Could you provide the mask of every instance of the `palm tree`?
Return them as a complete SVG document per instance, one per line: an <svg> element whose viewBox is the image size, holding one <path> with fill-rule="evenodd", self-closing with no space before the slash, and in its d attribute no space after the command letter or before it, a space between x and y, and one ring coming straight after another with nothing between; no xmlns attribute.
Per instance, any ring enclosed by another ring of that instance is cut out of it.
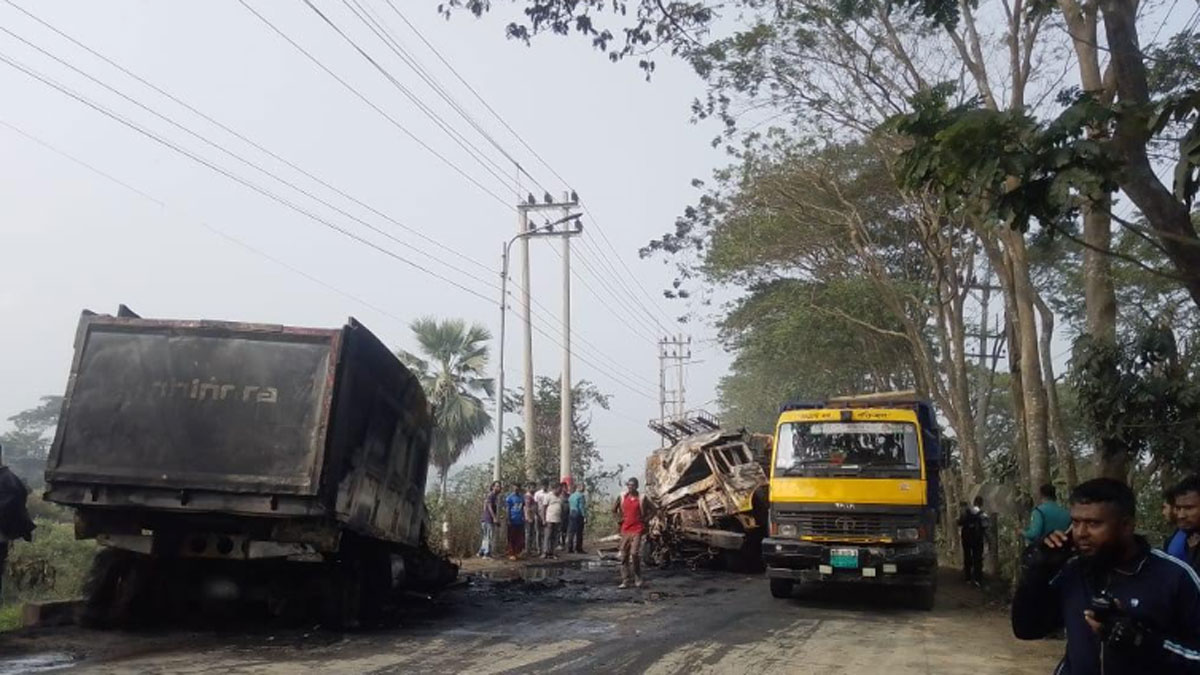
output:
<svg viewBox="0 0 1200 675"><path fill-rule="evenodd" d="M494 394L494 380L485 377L489 356L488 342L492 337L485 327L475 324L468 327L462 319L437 320L431 317L416 319L410 326L418 342L420 356L401 350L397 355L419 379L425 391L432 410L434 425L431 441L431 460L438 472L441 500L445 505L449 470L471 446L475 440L492 429L492 419L485 406Z"/></svg>

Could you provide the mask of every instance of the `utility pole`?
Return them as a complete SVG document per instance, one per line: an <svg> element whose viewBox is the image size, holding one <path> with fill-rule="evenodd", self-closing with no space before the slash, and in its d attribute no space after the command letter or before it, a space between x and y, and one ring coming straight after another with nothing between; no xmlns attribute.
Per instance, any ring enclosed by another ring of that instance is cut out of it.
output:
<svg viewBox="0 0 1200 675"><path fill-rule="evenodd" d="M507 298L507 286L509 262L509 250L512 244L519 239L527 245L529 238L560 237L566 239L581 234L583 225L577 221L578 215L572 215L536 229L527 229L508 240L503 246L501 271L500 328L498 343L499 355L496 400L497 414L497 443L493 479L500 480L500 467L503 448L504 385L505 381L505 341ZM527 480L533 480L530 460L533 456L527 453L532 446L530 440L532 436L530 418L531 402L528 393L531 391L527 384L526 409L526 468ZM574 221L574 227L561 230L554 229L558 225L568 223ZM526 369L526 376L530 377L531 369ZM529 312L529 305L526 303L526 316ZM527 351L530 345L527 341L526 345Z"/></svg>
<svg viewBox="0 0 1200 675"><path fill-rule="evenodd" d="M523 348L524 372L524 395L523 408L526 481L535 480L534 471L534 382L532 358L532 323L531 282L529 246L529 239L526 235L529 230L529 213L526 209L518 208L519 227L517 236L521 238L522 266L522 296L524 327Z"/></svg>
<svg viewBox="0 0 1200 675"><path fill-rule="evenodd" d="M572 441L573 421L571 363L571 288L570 277L571 243L569 237L563 237L562 242L562 308L563 342L560 401L560 482L569 482L571 478ZM570 207L563 207L563 218L569 218L571 214ZM568 201L570 196L564 195L564 202Z"/></svg>
<svg viewBox="0 0 1200 675"><path fill-rule="evenodd" d="M673 408L672 417L682 418L686 411L686 399L684 369L686 363L691 357L691 338L679 335L659 339L659 350L660 376L659 380L660 422L666 422L668 405ZM676 387L672 390L667 388L667 373L672 362L676 371ZM662 442L665 447L666 440L664 437Z"/></svg>
<svg viewBox="0 0 1200 675"><path fill-rule="evenodd" d="M582 232L582 226L577 222L580 215L577 211L579 199L573 191L558 203L547 193L539 204L531 193L523 204L518 204L519 224L518 237L529 230L529 214L550 210L560 210L565 214L563 218L542 228L550 228L554 225L574 220L577 226L575 230L566 230L549 236L564 236L564 316L564 365L560 396L562 403L559 420L563 427L560 433L560 471L562 479L570 476L570 451L571 415L570 387L569 270L569 246L565 240ZM525 309L525 382L524 405L525 455L526 479L531 481L536 479L536 455L535 447L532 347L531 294L529 268L528 237L522 237L523 263L523 301Z"/></svg>

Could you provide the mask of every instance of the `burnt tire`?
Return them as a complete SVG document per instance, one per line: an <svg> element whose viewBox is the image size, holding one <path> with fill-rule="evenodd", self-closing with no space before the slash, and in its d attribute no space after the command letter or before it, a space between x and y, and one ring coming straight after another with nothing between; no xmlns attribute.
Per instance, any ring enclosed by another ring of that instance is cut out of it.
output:
<svg viewBox="0 0 1200 675"><path fill-rule="evenodd" d="M771 594L774 598L783 599L791 598L794 590L794 581L790 579L783 579L773 578L769 580Z"/></svg>
<svg viewBox="0 0 1200 675"><path fill-rule="evenodd" d="M84 626L96 628L119 628L128 627L144 617L142 615L149 605L149 591L151 571L151 561L147 556L115 548L104 548L96 554L89 569L83 588L84 602L80 620Z"/></svg>

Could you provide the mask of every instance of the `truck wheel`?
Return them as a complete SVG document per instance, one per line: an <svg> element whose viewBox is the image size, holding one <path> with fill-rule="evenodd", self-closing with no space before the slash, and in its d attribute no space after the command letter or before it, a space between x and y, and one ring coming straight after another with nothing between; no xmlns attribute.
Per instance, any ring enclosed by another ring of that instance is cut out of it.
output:
<svg viewBox="0 0 1200 675"><path fill-rule="evenodd" d="M128 625L136 619L146 603L146 594L150 562L145 556L116 548L104 548L95 555L83 587L84 603L81 619L82 625L98 628L122 627Z"/></svg>
<svg viewBox="0 0 1200 675"><path fill-rule="evenodd" d="M934 609L936 593L936 584L925 585L914 589L913 606L917 609L924 611L930 611Z"/></svg>
<svg viewBox="0 0 1200 675"><path fill-rule="evenodd" d="M793 595L794 584L793 580L786 579L773 578L769 580L771 593L773 597L783 599L789 598Z"/></svg>

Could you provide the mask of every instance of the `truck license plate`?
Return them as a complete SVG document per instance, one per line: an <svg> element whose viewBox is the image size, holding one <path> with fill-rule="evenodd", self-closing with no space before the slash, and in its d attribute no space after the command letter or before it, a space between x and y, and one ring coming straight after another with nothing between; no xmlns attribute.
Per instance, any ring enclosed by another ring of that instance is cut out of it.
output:
<svg viewBox="0 0 1200 675"><path fill-rule="evenodd" d="M852 569L856 569L859 567L858 554L858 550L854 548L833 548L830 553L830 565L835 568Z"/></svg>

